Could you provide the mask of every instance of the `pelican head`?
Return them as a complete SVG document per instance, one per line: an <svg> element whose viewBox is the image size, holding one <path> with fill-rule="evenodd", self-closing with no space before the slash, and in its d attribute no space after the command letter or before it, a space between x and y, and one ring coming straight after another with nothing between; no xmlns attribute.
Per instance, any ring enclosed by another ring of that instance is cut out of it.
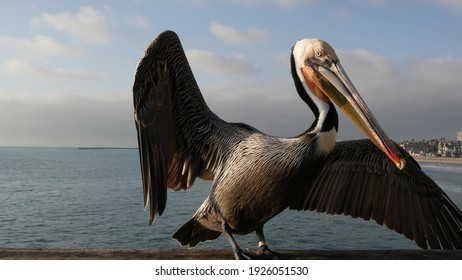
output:
<svg viewBox="0 0 462 280"><path fill-rule="evenodd" d="M317 39L304 39L296 42L293 48L293 57L297 74L303 85L306 92L317 107L321 110L327 106L330 101L336 104L365 134L365 135L393 161L399 169L403 169L405 165L405 160L400 157L396 147L390 139L385 133L373 115L344 71L334 50L329 44L324 41Z"/></svg>

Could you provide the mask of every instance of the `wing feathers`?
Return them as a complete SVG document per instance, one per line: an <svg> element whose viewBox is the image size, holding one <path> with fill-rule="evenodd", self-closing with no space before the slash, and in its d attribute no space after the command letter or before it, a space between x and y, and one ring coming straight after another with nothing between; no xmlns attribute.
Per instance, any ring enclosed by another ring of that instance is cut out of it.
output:
<svg viewBox="0 0 462 280"><path fill-rule="evenodd" d="M144 201L145 207L150 204L150 223L153 223L157 214L161 215L165 208L167 197L167 188L178 190L190 188L197 177L205 179L213 179L215 175L215 169L219 168L223 155L223 145L228 145L231 140L238 135L237 127L222 120L209 110L195 80L185 54L178 37L174 32L167 31L160 34L148 47L137 68L133 89L136 128L138 132L138 139L143 185Z"/></svg>
<svg viewBox="0 0 462 280"><path fill-rule="evenodd" d="M368 220L373 218L379 225L383 225L414 240L421 248L462 248L462 213L453 203L435 182L422 172L419 165L404 151L402 151L408 163L405 169L400 171L368 140L357 140L351 141L339 142L333 152L318 167L320 171L315 180L308 184L301 196L293 202L290 208L300 210L313 210L329 214L343 214Z"/></svg>

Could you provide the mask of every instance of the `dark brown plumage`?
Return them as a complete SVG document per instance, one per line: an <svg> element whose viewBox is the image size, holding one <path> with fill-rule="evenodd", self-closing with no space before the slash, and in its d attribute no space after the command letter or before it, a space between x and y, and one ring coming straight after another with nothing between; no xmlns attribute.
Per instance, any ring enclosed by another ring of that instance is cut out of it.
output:
<svg viewBox="0 0 462 280"><path fill-rule="evenodd" d="M315 211L330 214L342 214L366 220L374 220L380 225L384 225L391 229L403 234L409 239L414 240L421 248L461 248L462 215L458 208L434 181L423 172L417 162L402 149L401 152L407 162L407 166L402 170L397 169L369 140L339 141L332 153L320 164L318 175L300 195L301 199L295 200L290 209Z"/></svg>

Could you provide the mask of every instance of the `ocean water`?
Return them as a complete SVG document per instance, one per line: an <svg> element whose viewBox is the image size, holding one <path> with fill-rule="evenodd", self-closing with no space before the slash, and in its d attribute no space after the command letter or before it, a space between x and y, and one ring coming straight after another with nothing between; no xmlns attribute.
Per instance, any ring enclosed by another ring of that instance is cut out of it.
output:
<svg viewBox="0 0 462 280"><path fill-rule="evenodd" d="M192 216L210 191L210 182L198 181L190 191L169 192L166 211L153 226L148 226L148 213L143 211L141 182L137 149L87 149L65 148L28 148L0 147L0 248L180 248L179 244L171 239L171 235ZM286 210L265 225L265 233L272 249L418 249L416 245L402 236L374 223L343 216L328 216L312 212L300 212ZM458 206L462 209L462 167L446 165L421 165L425 172L441 186ZM257 241L254 233L244 236L236 236L236 240L242 248L256 248ZM196 248L229 248L228 242L221 236L216 240L199 244Z"/></svg>

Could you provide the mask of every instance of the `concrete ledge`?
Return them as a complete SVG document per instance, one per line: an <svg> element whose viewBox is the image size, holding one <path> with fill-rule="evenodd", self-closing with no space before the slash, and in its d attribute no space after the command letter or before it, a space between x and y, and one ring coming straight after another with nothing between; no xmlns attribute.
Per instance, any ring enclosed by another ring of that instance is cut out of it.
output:
<svg viewBox="0 0 462 280"><path fill-rule="evenodd" d="M29 249L7 248L0 248L0 260L233 260L233 255L230 249L211 250L201 249L58 249ZM277 252L283 254L292 259L311 260L420 260L424 260L428 259L439 260L462 259L462 250L353 250L277 250Z"/></svg>

